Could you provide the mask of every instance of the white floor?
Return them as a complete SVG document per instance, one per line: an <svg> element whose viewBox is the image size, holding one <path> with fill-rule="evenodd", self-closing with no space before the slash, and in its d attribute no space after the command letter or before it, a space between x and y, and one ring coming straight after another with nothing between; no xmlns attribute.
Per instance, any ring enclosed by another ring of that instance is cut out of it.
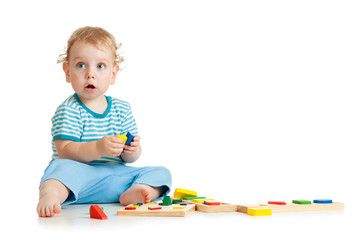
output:
<svg viewBox="0 0 360 240"><path fill-rule="evenodd" d="M236 239L242 237L246 239L306 239L324 238L333 239L354 239L355 230L355 222L350 220L352 216L344 211L324 212L290 213L279 213L272 216L264 217L254 217L239 213L216 213L208 214L199 212L195 212L186 217L141 217L117 216L116 213L120 205L116 204L101 204L109 220L102 220L90 219L89 214L89 204L65 206L62 213L52 218L38 218L37 222L40 232L53 238L60 239L70 236L86 237L88 239L105 239L136 236L136 239L145 238L156 239L163 239L167 238L176 239L187 239L205 238L218 239L224 238Z"/></svg>

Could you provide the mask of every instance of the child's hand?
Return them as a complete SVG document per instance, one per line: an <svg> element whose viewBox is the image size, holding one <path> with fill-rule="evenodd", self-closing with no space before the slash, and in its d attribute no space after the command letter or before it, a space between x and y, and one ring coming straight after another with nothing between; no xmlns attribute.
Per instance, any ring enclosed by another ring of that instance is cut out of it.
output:
<svg viewBox="0 0 360 240"><path fill-rule="evenodd" d="M101 156L119 156L122 152L124 148L124 140L117 138L120 135L117 135L113 136L105 136L103 137L97 142L96 147Z"/></svg>
<svg viewBox="0 0 360 240"><path fill-rule="evenodd" d="M139 151L140 145L140 136L138 135L134 135L133 141L130 144L130 146L125 146L124 149L124 153L131 154Z"/></svg>

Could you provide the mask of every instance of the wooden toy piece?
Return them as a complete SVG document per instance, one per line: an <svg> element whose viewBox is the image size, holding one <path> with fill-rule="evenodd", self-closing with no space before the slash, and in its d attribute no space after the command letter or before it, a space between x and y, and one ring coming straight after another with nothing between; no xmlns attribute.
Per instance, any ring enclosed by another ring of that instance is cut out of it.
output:
<svg viewBox="0 0 360 240"><path fill-rule="evenodd" d="M299 204L311 204L311 201L307 200L293 200L292 203Z"/></svg>
<svg viewBox="0 0 360 240"><path fill-rule="evenodd" d="M286 202L284 201L268 201L268 204L279 205L286 205Z"/></svg>
<svg viewBox="0 0 360 240"><path fill-rule="evenodd" d="M212 201L215 199L193 199L195 200L191 200L195 203L204 203L206 201Z"/></svg>
<svg viewBox="0 0 360 240"><path fill-rule="evenodd" d="M314 202L312 203L325 204L330 204L334 202L330 199L316 199L312 201Z"/></svg>
<svg viewBox="0 0 360 240"><path fill-rule="evenodd" d="M89 209L89 215L90 213L91 206ZM103 207L100 207L102 211L103 211Z"/></svg>
<svg viewBox="0 0 360 240"><path fill-rule="evenodd" d="M268 207L272 208L273 212L292 212L311 211L324 211L343 210L344 208L344 204L342 203L337 203L333 202L332 204L319 204L315 203L311 204L288 204L284 206L278 206L272 205Z"/></svg>
<svg viewBox="0 0 360 240"><path fill-rule="evenodd" d="M219 202L215 202L208 201L204 202L205 205L216 206L214 205L219 206L222 204Z"/></svg>
<svg viewBox="0 0 360 240"><path fill-rule="evenodd" d="M173 207L173 209L185 209L185 206L180 206L182 207Z"/></svg>
<svg viewBox="0 0 360 240"><path fill-rule="evenodd" d="M317 211L325 211L342 210L344 209L344 205L345 204L341 203L334 202L330 204L320 204L316 203L310 204L297 204L289 203L285 205L278 205L268 204L270 205L262 204L257 204L239 205L238 208L238 212L240 212L247 213L249 208L268 208L272 209L272 213L293 212Z"/></svg>
<svg viewBox="0 0 360 240"><path fill-rule="evenodd" d="M189 190L178 188L176 188L174 194L174 198L181 199L183 199L185 197L197 197L197 192Z"/></svg>
<svg viewBox="0 0 360 240"><path fill-rule="evenodd" d="M255 216L271 216L272 214L272 210L271 208L263 207L261 208L248 208L248 215Z"/></svg>
<svg viewBox="0 0 360 240"><path fill-rule="evenodd" d="M124 145L126 143L128 138L127 137L126 135L121 135L116 138L118 138L124 140Z"/></svg>
<svg viewBox="0 0 360 240"><path fill-rule="evenodd" d="M126 134L127 140L125 141L125 145L130 146L130 144L133 140L134 136L129 132Z"/></svg>
<svg viewBox="0 0 360 240"><path fill-rule="evenodd" d="M137 208L141 207L138 205L130 205L127 207L133 208L133 207Z"/></svg>
<svg viewBox="0 0 360 240"><path fill-rule="evenodd" d="M202 212L207 213L211 213L230 212L236 212L238 207L237 205L227 204L229 203L224 203L220 202L220 205L209 205L201 203L202 204L197 203L195 204L196 206L196 210ZM208 201L207 203L209 203Z"/></svg>
<svg viewBox="0 0 360 240"><path fill-rule="evenodd" d="M183 203L182 202L182 200L180 199L173 199L173 204Z"/></svg>
<svg viewBox="0 0 360 240"><path fill-rule="evenodd" d="M90 218L98 219L103 220L107 220L108 218L107 216L103 211L98 205L91 205L90 208Z"/></svg>
<svg viewBox="0 0 360 240"><path fill-rule="evenodd" d="M130 216L158 216L179 217L184 217L195 211L195 206L196 205L192 204L185 206L181 206L184 208L180 209L174 209L173 206L167 206L151 205L147 205L145 204L136 209L132 211L124 210L128 207L122 207L117 211L117 215ZM151 211L149 207L153 209Z"/></svg>
<svg viewBox="0 0 360 240"><path fill-rule="evenodd" d="M172 201L170 197L171 196L165 196L163 197L163 201L162 205L164 206L168 206L172 205Z"/></svg>
<svg viewBox="0 0 360 240"><path fill-rule="evenodd" d="M148 207L149 210L160 210L163 208L161 207Z"/></svg>
<svg viewBox="0 0 360 240"><path fill-rule="evenodd" d="M137 208L136 207L132 207L129 206L124 208L126 210L136 210Z"/></svg>
<svg viewBox="0 0 360 240"><path fill-rule="evenodd" d="M248 209L251 208L258 208L265 207L268 205L262 204L246 204L244 205L238 205L237 207L237 211L240 212L244 213L248 213Z"/></svg>
<svg viewBox="0 0 360 240"><path fill-rule="evenodd" d="M206 197L183 197L183 200L189 200L202 199L206 199Z"/></svg>

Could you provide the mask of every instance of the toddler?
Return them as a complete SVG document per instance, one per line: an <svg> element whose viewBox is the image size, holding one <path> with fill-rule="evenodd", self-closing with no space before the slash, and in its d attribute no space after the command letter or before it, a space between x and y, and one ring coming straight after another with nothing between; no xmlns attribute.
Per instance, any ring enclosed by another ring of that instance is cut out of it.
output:
<svg viewBox="0 0 360 240"><path fill-rule="evenodd" d="M123 205L134 203L147 203L156 199L170 191L171 181L171 175L165 167L149 167L137 168L125 165L135 161L140 157L141 151L140 138L135 120L129 103L109 96L104 95L110 85L115 84L116 77L119 70L119 63L124 60L117 54L118 46L115 41L113 35L101 28L93 27L84 27L75 31L68 41L66 53L60 55L58 62L63 64L66 82L70 83L75 92L72 96L68 97L57 109L52 119L52 143L53 155L49 165L46 169L40 183L39 201L37 207L37 211L40 217L50 217L61 211L61 206L73 203L106 203L119 202ZM129 132L135 136L129 147L124 145L124 141L116 137Z"/></svg>

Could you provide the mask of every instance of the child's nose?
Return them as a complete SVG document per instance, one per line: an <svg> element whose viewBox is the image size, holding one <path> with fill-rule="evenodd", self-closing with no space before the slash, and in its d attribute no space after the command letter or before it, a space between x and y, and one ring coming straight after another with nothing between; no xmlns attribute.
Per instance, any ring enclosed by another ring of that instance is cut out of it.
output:
<svg viewBox="0 0 360 240"><path fill-rule="evenodd" d="M87 79L94 79L95 77L95 72L92 68L88 68L87 75Z"/></svg>

